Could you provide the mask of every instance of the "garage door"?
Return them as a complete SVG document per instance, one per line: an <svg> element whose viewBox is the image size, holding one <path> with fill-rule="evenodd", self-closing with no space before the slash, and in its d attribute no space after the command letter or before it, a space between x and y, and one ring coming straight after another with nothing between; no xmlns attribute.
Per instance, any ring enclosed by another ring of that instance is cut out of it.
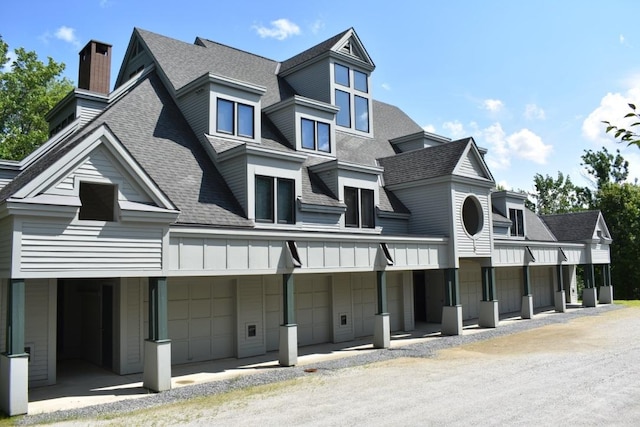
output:
<svg viewBox="0 0 640 427"><path fill-rule="evenodd" d="M553 269L550 267L538 267L531 269L531 276L534 308L548 307L553 305L554 280L553 273Z"/></svg>
<svg viewBox="0 0 640 427"><path fill-rule="evenodd" d="M168 285L168 319L169 337L172 341L172 363L176 364L208 360L235 356L234 346L235 326L235 310L234 285L232 280L214 280L201 278L203 279L187 279L171 280Z"/></svg>
<svg viewBox="0 0 640 427"><path fill-rule="evenodd" d="M499 309L500 313L509 313L520 312L521 308L523 287L522 283L521 268L496 268L496 285L497 297L499 301Z"/></svg>
<svg viewBox="0 0 640 427"><path fill-rule="evenodd" d="M464 320L478 318L479 316L479 306L482 298L481 277L481 273L480 268L461 268L459 273L460 287L460 301L462 305L462 314Z"/></svg>
<svg viewBox="0 0 640 427"><path fill-rule="evenodd" d="M296 320L298 327L298 342L300 346L323 343L331 341L330 288L330 280L328 276L312 276L308 277L300 276L296 276L295 289Z"/></svg>
<svg viewBox="0 0 640 427"><path fill-rule="evenodd" d="M366 274L353 274L351 278L353 301L353 310L354 336L357 337L369 336L373 335L375 313L376 311L376 278L375 273L368 273Z"/></svg>

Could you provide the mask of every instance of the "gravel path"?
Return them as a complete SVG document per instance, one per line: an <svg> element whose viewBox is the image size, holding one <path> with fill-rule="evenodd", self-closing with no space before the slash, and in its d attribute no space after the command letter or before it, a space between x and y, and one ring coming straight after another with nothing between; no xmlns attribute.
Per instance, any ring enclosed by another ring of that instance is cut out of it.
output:
<svg viewBox="0 0 640 427"><path fill-rule="evenodd" d="M467 335L443 338L391 350L380 350L361 355L319 363L315 373L305 373L303 368L276 369L227 381L221 381L184 387L144 398L67 411L21 417L19 424L34 424L72 419L60 425L151 425L341 425L533 425L549 425L563 422L572 425L639 425L640 416L640 309L603 305L598 307L541 317ZM212 406L205 401L184 402L192 397L212 395L256 385L275 384L292 379L296 380ZM135 415L127 412L157 406L151 414ZM183 401L179 409L159 406ZM102 415L112 419L95 420Z"/></svg>

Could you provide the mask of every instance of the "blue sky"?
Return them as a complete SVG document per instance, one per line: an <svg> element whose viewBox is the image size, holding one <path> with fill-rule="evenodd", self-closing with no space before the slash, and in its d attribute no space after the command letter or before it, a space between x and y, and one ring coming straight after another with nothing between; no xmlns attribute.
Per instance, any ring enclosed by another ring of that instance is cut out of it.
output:
<svg viewBox="0 0 640 427"><path fill-rule="evenodd" d="M11 48L21 47L36 51L42 60L48 56L67 64L65 75L76 83L78 52L91 38L113 44L112 81L117 73L134 26L188 42L199 36L277 60L284 60L348 28L354 27L377 67L371 78L374 98L400 107L425 129L454 139L472 135L480 147L488 148L487 160L497 182L509 188L532 189L535 173L556 175L558 171L569 174L574 182L586 185L579 159L585 149L620 148L625 158L630 161L632 177L640 178L640 149L614 143L605 133L601 120L616 122L627 112L626 102L640 102L640 1L585 2L572 0L523 2L507 0L395 1L352 2L327 0L319 2L251 1L222 2L185 0L178 2L135 0L20 1L8 0L2 7L3 18L0 33Z"/></svg>

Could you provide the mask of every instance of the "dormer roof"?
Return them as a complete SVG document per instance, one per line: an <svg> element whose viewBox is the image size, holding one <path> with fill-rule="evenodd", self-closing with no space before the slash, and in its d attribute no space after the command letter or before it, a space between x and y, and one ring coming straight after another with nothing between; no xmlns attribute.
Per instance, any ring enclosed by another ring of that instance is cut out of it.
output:
<svg viewBox="0 0 640 427"><path fill-rule="evenodd" d="M560 214L542 215L541 218L547 226L559 241L575 242L590 241L599 239L611 241L611 235L600 211L584 211L582 212L576 212ZM599 230L600 236L597 235Z"/></svg>

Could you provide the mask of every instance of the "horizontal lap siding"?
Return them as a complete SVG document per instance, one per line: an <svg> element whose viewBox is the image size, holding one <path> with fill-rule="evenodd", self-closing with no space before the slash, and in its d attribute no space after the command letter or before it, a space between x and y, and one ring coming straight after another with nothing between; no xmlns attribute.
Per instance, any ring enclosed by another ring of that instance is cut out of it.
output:
<svg viewBox="0 0 640 427"><path fill-rule="evenodd" d="M160 227L144 229L108 223L104 225L86 226L63 224L46 224L23 222L22 227L21 270L25 272L42 271L87 270L119 269L123 270L142 269L157 270L162 268L162 243L163 231Z"/></svg>

